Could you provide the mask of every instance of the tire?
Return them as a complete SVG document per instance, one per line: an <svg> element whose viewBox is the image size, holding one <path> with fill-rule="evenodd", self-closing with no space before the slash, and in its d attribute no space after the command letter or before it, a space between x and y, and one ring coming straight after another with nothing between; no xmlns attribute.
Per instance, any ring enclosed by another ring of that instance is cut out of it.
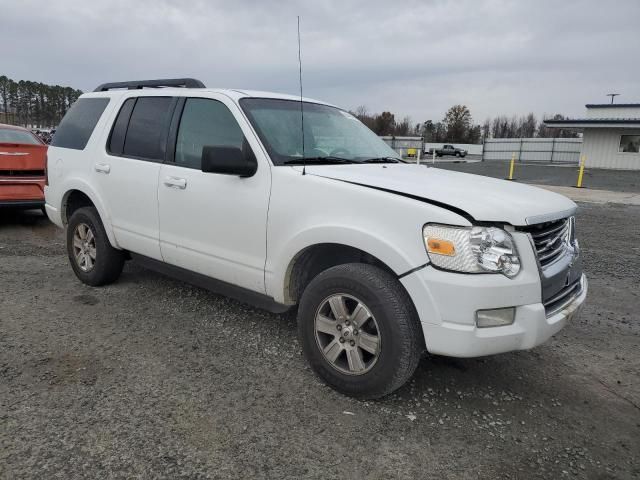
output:
<svg viewBox="0 0 640 480"><path fill-rule="evenodd" d="M456 157L460 157L462 155L458 152L456 152L455 155Z"/></svg>
<svg viewBox="0 0 640 480"><path fill-rule="evenodd" d="M67 226L66 239L68 256L73 270L79 280L88 285L95 286L105 285L114 282L121 274L125 259L125 253L112 247L98 213L94 207L83 207L75 211L72 215ZM86 253L78 254L77 248L83 248ZM80 240L81 247L77 243L74 247L74 236L76 241ZM83 239L82 232L86 232Z"/></svg>
<svg viewBox="0 0 640 480"><path fill-rule="evenodd" d="M352 263L329 268L313 279L303 293L298 310L298 331L305 356L315 373L335 390L347 395L363 399L374 399L387 395L404 385L412 376L424 351L424 342L417 314L409 296L396 278L384 270L368 264ZM332 301L344 306L342 321L337 319ZM363 315L355 315L359 303L365 306ZM338 349L344 349L339 351L334 361L330 360ZM347 341L339 344L340 336ZM372 341L372 337L377 338L377 343ZM344 298L341 303L337 298Z"/></svg>

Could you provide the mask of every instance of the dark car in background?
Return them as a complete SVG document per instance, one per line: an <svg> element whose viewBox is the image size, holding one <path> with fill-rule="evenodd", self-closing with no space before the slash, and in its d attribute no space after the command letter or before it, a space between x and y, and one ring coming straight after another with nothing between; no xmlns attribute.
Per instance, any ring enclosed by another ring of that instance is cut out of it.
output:
<svg viewBox="0 0 640 480"><path fill-rule="evenodd" d="M464 157L467 155L467 151L463 149L457 148L450 144L446 144L441 148L436 148L435 153L437 157L441 157L446 155L460 157ZM428 155L433 155L435 149L431 148L425 152Z"/></svg>

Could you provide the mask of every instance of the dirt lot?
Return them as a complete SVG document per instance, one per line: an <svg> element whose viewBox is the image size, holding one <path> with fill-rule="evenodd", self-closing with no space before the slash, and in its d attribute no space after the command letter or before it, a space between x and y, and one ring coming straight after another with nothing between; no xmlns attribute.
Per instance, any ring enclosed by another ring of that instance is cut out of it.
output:
<svg viewBox="0 0 640 480"><path fill-rule="evenodd" d="M0 213L0 478L331 478L469 478L566 478L625 479L640 478L640 207L583 205L579 217L579 233L590 283L590 296L581 317L541 348L480 359L458 360L439 357L424 358L411 385L378 402L359 402L337 394L319 382L304 363L296 337L294 315L272 315L174 281L129 264L118 284L96 290L79 284L66 262L62 234L36 212L25 215Z"/></svg>

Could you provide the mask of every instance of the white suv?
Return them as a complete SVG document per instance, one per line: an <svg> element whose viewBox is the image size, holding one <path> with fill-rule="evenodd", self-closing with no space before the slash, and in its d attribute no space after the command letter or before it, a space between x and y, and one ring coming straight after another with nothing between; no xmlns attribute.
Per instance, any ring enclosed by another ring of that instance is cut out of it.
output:
<svg viewBox="0 0 640 480"><path fill-rule="evenodd" d="M480 356L536 347L561 329L584 301L587 288L575 235L575 203L562 196L530 186L401 162L394 151L348 112L319 101L263 92L207 89L196 79L109 83L79 98L60 124L48 153L47 213L52 222L67 229L67 249L73 271L82 282L96 286L116 281L129 257L157 270L278 313L298 304L299 334L306 357L317 374L337 390L360 398L375 398L396 390L411 377L423 352L460 357Z"/></svg>

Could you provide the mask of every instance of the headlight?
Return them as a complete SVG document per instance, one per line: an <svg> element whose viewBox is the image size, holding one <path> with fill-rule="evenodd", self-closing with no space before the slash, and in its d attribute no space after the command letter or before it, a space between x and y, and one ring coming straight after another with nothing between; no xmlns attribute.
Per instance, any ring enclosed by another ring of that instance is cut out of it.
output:
<svg viewBox="0 0 640 480"><path fill-rule="evenodd" d="M513 239L509 233L502 229L494 227L456 227L432 224L428 224L423 229L424 242L430 259L435 266L449 270L470 273L492 272L501 273L509 277L515 276L520 271L520 261Z"/></svg>

